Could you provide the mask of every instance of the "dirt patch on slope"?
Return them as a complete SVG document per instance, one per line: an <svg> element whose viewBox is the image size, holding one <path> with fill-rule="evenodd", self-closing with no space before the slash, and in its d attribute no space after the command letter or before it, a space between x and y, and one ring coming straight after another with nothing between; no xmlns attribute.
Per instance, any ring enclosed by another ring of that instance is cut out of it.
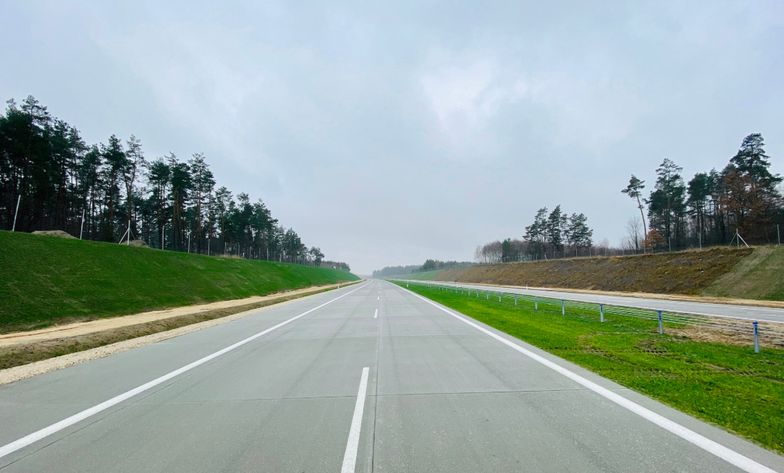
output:
<svg viewBox="0 0 784 473"><path fill-rule="evenodd" d="M746 257L752 254L753 249L714 248L707 250L632 256L610 257L578 258L532 262L483 265L445 270L437 275L440 280L508 285L632 292L696 295L723 275L727 274Z"/></svg>

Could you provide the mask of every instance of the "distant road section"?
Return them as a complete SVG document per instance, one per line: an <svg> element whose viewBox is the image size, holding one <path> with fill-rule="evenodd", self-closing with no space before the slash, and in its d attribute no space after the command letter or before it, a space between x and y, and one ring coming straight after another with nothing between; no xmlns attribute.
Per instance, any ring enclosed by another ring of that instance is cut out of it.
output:
<svg viewBox="0 0 784 473"><path fill-rule="evenodd" d="M0 469L3 473L56 472L103 473L286 472L365 473L587 472L658 472L765 473L784 472L784 457L665 406L390 283L375 281L302 298L221 325L0 387Z"/></svg>
<svg viewBox="0 0 784 473"><path fill-rule="evenodd" d="M440 281L409 281L413 283L430 283L482 290L486 290L549 298L609 305L638 308L699 315L763 321L777 323L784 323L784 309L754 306L730 304L710 303L636 297L581 293L564 290L558 290L528 289L523 287L503 286L496 286L481 284L459 283Z"/></svg>

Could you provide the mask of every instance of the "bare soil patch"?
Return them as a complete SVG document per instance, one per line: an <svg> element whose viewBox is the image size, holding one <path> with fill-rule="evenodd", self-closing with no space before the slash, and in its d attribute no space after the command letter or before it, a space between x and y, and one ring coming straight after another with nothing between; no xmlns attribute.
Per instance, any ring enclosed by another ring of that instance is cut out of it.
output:
<svg viewBox="0 0 784 473"><path fill-rule="evenodd" d="M136 315L72 324L26 333L5 334L0 340L0 385L69 366L96 358L102 357L233 320L249 314L253 310L330 290L338 285L329 285L266 296L158 311Z"/></svg>
<svg viewBox="0 0 784 473"><path fill-rule="evenodd" d="M696 295L730 270L755 250L744 248L712 248L712 249L632 256L577 258L530 262L482 265L445 270L437 275L440 280L523 286L648 293Z"/></svg>

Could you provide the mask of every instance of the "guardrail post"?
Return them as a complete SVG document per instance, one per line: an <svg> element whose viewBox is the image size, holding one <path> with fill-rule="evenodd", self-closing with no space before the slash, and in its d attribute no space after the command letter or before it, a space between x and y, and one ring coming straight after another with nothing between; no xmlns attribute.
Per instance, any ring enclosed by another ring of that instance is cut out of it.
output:
<svg viewBox="0 0 784 473"><path fill-rule="evenodd" d="M565 316L565 302L562 298L561 302L561 306L562 316Z"/></svg>
<svg viewBox="0 0 784 473"><path fill-rule="evenodd" d="M484 293L486 294L486 300L489 300L489 292Z"/></svg>
<svg viewBox="0 0 784 473"><path fill-rule="evenodd" d="M516 294L514 297L514 305L517 306L518 304L518 297Z"/></svg>
<svg viewBox="0 0 784 473"><path fill-rule="evenodd" d="M604 306L603 304L599 304L600 314L600 322L604 323Z"/></svg>
<svg viewBox="0 0 784 473"><path fill-rule="evenodd" d="M754 352L756 353L760 353L759 334L758 321L753 321L754 343Z"/></svg>
<svg viewBox="0 0 784 473"><path fill-rule="evenodd" d="M535 310L539 311L538 310L538 300L535 296L534 298L534 302Z"/></svg>
<svg viewBox="0 0 784 473"><path fill-rule="evenodd" d="M498 295L498 301L501 302L502 300L502 295L500 292Z"/></svg>
<svg viewBox="0 0 784 473"><path fill-rule="evenodd" d="M662 310L657 310L658 322L658 331L659 335L664 333L663 328L663 319Z"/></svg>

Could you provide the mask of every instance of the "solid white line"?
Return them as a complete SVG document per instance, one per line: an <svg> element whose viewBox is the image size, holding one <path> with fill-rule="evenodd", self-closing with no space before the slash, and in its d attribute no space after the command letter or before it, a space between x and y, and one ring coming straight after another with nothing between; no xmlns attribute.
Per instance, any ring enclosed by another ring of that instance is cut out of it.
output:
<svg viewBox="0 0 784 473"><path fill-rule="evenodd" d="M415 296L442 311L517 351L522 354L572 380L607 399L714 455L743 470L750 473L776 473L775 471L737 452L714 441L636 403L577 374L511 341L424 297L409 291Z"/></svg>
<svg viewBox="0 0 784 473"><path fill-rule="evenodd" d="M341 473L354 473L355 469L360 437L363 414L366 395L369 368L364 366L361 376L352 421L342 464Z"/></svg>
<svg viewBox="0 0 784 473"><path fill-rule="evenodd" d="M282 322L184 366L152 380L128 391L75 414L49 426L27 435L0 448L0 458L4 457L79 422L163 383L225 354L277 329L289 324L305 316L362 288L361 286L355 289L330 300Z"/></svg>
<svg viewBox="0 0 784 473"><path fill-rule="evenodd" d="M374 312L374 319L378 318L378 309L376 308Z"/></svg>

